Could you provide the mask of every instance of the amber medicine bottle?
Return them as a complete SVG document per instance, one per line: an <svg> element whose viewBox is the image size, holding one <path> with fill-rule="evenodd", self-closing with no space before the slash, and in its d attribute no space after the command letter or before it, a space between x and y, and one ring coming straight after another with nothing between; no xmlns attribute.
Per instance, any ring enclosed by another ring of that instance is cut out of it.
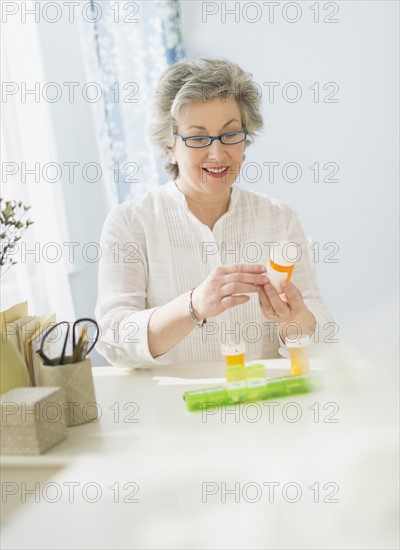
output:
<svg viewBox="0 0 400 550"><path fill-rule="evenodd" d="M282 241L277 245L271 246L270 251L270 257L267 266L267 274L270 281L278 293L282 293L281 283L290 280L294 267L294 263L288 255L288 251L292 252L294 244L287 241Z"/></svg>

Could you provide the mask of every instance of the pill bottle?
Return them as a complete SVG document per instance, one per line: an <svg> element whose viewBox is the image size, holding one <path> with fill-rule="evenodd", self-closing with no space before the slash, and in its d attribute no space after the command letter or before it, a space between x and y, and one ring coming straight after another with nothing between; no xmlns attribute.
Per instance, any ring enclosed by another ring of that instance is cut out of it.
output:
<svg viewBox="0 0 400 550"><path fill-rule="evenodd" d="M279 294L283 293L281 286L281 283L290 280L294 268L294 264L287 254L287 250L291 245L294 246L290 241L280 241L279 244L270 247L270 257L267 266L267 273L269 280Z"/></svg>
<svg viewBox="0 0 400 550"><path fill-rule="evenodd" d="M230 399L235 402L240 402L246 398L246 372L244 355L245 355L245 342L231 342L222 346L222 353L225 357L226 363L226 377L227 383L226 387Z"/></svg>
<svg viewBox="0 0 400 550"><path fill-rule="evenodd" d="M222 345L222 353L225 357L227 367L231 365L235 365L239 364L245 366L245 360L244 355L246 350L244 342L230 342Z"/></svg>
<svg viewBox="0 0 400 550"><path fill-rule="evenodd" d="M285 342L286 346L288 349L290 358L292 375L296 376L309 373L309 354L310 338L307 334L302 336L286 337Z"/></svg>

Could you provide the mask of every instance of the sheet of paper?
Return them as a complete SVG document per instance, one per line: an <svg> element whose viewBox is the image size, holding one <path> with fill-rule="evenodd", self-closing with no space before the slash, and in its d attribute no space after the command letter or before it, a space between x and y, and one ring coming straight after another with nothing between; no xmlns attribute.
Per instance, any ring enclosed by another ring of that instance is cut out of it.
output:
<svg viewBox="0 0 400 550"><path fill-rule="evenodd" d="M17 320L18 319L28 315L28 305L27 301L15 304L15 305L0 313L0 329L3 334L7 334L7 324Z"/></svg>

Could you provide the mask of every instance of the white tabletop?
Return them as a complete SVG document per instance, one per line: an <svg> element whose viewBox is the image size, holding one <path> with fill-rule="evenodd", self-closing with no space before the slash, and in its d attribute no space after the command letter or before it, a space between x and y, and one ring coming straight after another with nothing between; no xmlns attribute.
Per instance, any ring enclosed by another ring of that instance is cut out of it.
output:
<svg viewBox="0 0 400 550"><path fill-rule="evenodd" d="M188 412L182 397L183 391L224 383L224 365L201 364L125 372L109 367L94 367L96 396L101 416L99 422L68 428L68 438L41 457L2 457L2 548L105 548L354 548L368 542L369 547L392 547L392 531L365 527L365 516L373 515L375 504L364 499L356 504L362 508L362 515L351 512L359 495L359 459L364 456L363 439L366 432L365 420L354 412L348 392L340 390L340 383L330 390L278 400L223 408L212 414ZM383 451L389 469L392 465L392 435L383 428L379 430L380 442L378 454ZM289 374L289 361L282 359L265 362L269 377ZM385 483L385 478L376 479L364 464L372 492ZM352 529L344 532L332 530L334 525L345 525L352 513ZM321 362L313 361L313 370L322 369ZM352 452L350 460L346 454L347 448ZM358 437L357 453L353 447Z"/></svg>

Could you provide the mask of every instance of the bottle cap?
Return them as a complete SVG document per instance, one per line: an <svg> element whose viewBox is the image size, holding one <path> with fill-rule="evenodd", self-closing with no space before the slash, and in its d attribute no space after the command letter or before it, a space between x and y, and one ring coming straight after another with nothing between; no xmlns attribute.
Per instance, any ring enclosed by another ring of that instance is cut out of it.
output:
<svg viewBox="0 0 400 550"><path fill-rule="evenodd" d="M295 244L290 241L280 241L278 245L271 245L270 250L270 260L277 264L281 266L288 266L293 265L296 258L298 254L295 255L294 250Z"/></svg>
<svg viewBox="0 0 400 550"><path fill-rule="evenodd" d="M222 354L225 356L229 356L240 355L244 354L246 350L244 342L229 342L231 343L227 343L222 346Z"/></svg>
<svg viewBox="0 0 400 550"><path fill-rule="evenodd" d="M310 336L306 335L304 335L300 336L286 337L285 340L286 347L291 348L302 348L310 346Z"/></svg>

